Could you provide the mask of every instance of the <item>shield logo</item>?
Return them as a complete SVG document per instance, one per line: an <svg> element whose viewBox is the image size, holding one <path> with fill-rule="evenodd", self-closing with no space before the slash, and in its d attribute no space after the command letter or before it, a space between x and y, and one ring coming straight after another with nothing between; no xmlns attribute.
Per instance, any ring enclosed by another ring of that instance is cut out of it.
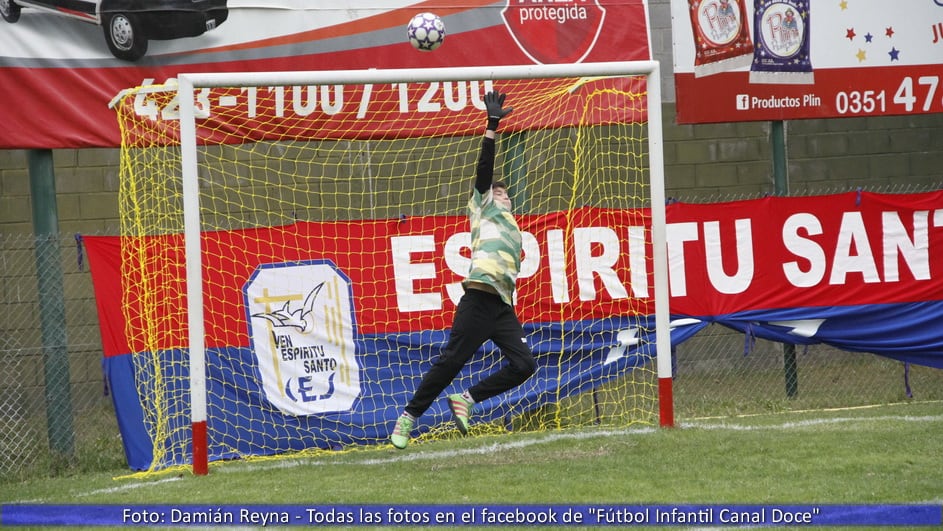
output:
<svg viewBox="0 0 943 531"><path fill-rule="evenodd" d="M269 402L287 415L300 416L349 411L361 395L360 370L353 333L355 325L350 279L329 260L260 264L244 287L244 298L250 333L250 344L255 355L264 395Z"/></svg>
<svg viewBox="0 0 943 531"><path fill-rule="evenodd" d="M580 0L564 3L548 3L542 0L508 0L502 14L506 27L522 51L536 63L545 64L580 63L592 50L600 35L606 10L595 0Z"/></svg>

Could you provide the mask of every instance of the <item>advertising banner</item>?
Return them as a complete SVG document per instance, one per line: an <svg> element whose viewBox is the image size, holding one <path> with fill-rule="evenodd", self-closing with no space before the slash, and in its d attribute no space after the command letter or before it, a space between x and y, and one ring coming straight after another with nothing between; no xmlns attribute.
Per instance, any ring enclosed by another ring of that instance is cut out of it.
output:
<svg viewBox="0 0 943 531"><path fill-rule="evenodd" d="M805 0L672 0L674 74L678 123L698 123L919 114L943 112L943 2L936 0L911 0L902 4L877 0L837 0L829 3Z"/></svg>
<svg viewBox="0 0 943 531"><path fill-rule="evenodd" d="M651 60L646 0L571 0L551 2L540 0L471 0L458 4L441 1L370 0L366 1L282 0L18 0L0 3L7 9L0 9L0 77L7 103L0 107L0 148L113 147L119 145L118 125L108 105L124 88L166 83L181 73L428 68ZM432 11L444 22L446 35L443 44L433 51L419 51L407 40L407 25L416 14Z"/></svg>
<svg viewBox="0 0 943 531"><path fill-rule="evenodd" d="M383 441L415 384L444 345L468 267L469 230L466 217L420 216L415 218L324 223L300 222L287 226L203 234L208 416L241 427L210 446L211 459L304 448L305 443L279 436L272 425L321 434L316 444L337 445ZM720 204L670 204L667 210L671 342L677 346L712 323L768 340L801 345L822 344L943 369L943 282L943 192L894 195L854 193L789 199L777 197ZM499 420L542 405L553 397L572 396L654 360L654 318L649 213L646 209L614 210L586 207L572 211L519 217L524 243L516 306L538 364L537 374L505 397L476 405L482 420ZM152 455L141 418L151 402L137 397L140 372L154 365L185 374L188 366L186 346L183 241L180 234L147 238L86 237L101 327L106 369L131 466L147 468ZM156 252L149 292L139 278L122 278L123 258ZM149 344L129 336L128 332L158 326L161 330ZM187 380L168 378L169 396L186 395ZM487 356L476 356L463 371L473 375L482 370ZM438 403L429 416L445 420L448 409ZM160 359L159 363L134 363L145 351Z"/></svg>

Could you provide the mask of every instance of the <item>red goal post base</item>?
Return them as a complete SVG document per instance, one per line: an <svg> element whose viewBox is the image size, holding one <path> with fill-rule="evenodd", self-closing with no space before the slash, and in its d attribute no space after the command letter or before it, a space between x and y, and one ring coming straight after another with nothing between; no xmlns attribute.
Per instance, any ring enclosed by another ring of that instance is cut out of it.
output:
<svg viewBox="0 0 943 531"><path fill-rule="evenodd" d="M673 377L659 377L658 388L659 414L659 425L662 427L675 427L673 405Z"/></svg>
<svg viewBox="0 0 943 531"><path fill-rule="evenodd" d="M192 471L194 475L208 475L208 449L207 424L205 420L198 422L193 422L191 427L192 433L192 450L193 454Z"/></svg>

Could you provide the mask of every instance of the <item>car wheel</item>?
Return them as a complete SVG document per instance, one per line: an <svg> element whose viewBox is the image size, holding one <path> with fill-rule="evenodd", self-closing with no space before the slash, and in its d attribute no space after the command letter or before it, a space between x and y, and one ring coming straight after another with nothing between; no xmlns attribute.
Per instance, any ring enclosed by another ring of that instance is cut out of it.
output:
<svg viewBox="0 0 943 531"><path fill-rule="evenodd" d="M110 52L117 58L130 61L135 61L144 56L147 50L148 42L134 14L118 13L107 13L103 19L103 30Z"/></svg>
<svg viewBox="0 0 943 531"><path fill-rule="evenodd" d="M19 20L21 12L21 7L12 0L0 0L0 16L6 21L13 24Z"/></svg>

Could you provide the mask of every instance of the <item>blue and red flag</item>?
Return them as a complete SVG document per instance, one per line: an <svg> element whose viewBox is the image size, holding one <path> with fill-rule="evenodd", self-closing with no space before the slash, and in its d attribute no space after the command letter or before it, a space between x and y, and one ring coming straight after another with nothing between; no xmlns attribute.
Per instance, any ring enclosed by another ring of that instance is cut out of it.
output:
<svg viewBox="0 0 943 531"><path fill-rule="evenodd" d="M202 236L208 415L211 460L384 441L414 387L444 344L468 262L469 237L466 217L423 216L396 219L336 222L298 222L288 226L206 233ZM671 204L667 208L671 339L677 345L713 322L757 337L793 344L823 344L943 369L943 335L936 323L943 315L943 193L888 195L855 192L828 196L761 199L718 204ZM524 252L516 304L538 362L538 373L520 388L480 404L476 413L485 421L503 420L566 396L574 396L650 363L654 355L654 315L649 211L588 208L518 218L524 234ZM148 410L159 400L181 428L188 425L187 338L182 235L134 238L86 237L101 326L106 369L132 468L147 468L154 457ZM455 383L457 389L501 360L488 344ZM435 405L421 424L430 426L449 418L444 403ZM158 398L142 390L141 379L166 382ZM185 446L171 452L163 465L187 463ZM139 270L127 266L134 262L148 264Z"/></svg>

